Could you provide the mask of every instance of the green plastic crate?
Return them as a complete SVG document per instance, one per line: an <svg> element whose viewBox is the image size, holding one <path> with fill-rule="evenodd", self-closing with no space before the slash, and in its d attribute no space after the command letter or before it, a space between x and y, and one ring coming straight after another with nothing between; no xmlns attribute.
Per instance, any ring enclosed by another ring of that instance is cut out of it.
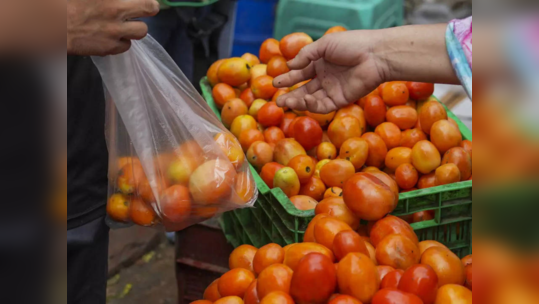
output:
<svg viewBox="0 0 539 304"><path fill-rule="evenodd" d="M252 172L259 191L259 196L253 208L241 209L225 213L221 219L221 225L226 236L230 243L236 247L241 244L249 244L259 247L271 242L285 245L302 241L304 233L309 223L314 216L314 210L304 211L296 209L280 188L270 189L255 170L251 167ZM435 210L435 219L411 224L420 240L435 240L444 244L461 257L471 254L472 250L471 240L472 226L472 180L404 193L399 195L399 203L393 214L399 216L408 215L425 210ZM211 91L211 87L205 77L200 82L204 98L215 113L220 119L220 113L214 102ZM472 133L455 115L448 110L448 116L456 121L459 125L463 138L472 140Z"/></svg>
<svg viewBox="0 0 539 304"><path fill-rule="evenodd" d="M330 1L324 0L280 0L278 5L274 33L275 38L280 39L287 34L295 32L304 32L310 35L314 39L318 39L325 33L328 28L339 25L343 26L349 29L379 29L402 25L404 16L404 6L402 0L334 0Z"/></svg>

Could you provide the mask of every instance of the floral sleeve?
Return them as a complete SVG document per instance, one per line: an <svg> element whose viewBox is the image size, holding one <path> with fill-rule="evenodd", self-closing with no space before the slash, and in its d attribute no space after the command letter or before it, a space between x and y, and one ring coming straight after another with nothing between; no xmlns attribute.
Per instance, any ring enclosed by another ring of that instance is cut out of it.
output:
<svg viewBox="0 0 539 304"><path fill-rule="evenodd" d="M461 20L454 20L449 23L446 33L446 42L448 53L454 68L463 86L472 99L472 17Z"/></svg>

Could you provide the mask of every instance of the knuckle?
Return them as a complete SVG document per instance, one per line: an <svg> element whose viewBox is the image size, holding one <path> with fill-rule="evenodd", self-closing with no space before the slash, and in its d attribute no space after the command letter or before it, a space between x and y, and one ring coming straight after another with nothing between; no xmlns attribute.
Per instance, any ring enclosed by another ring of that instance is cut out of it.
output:
<svg viewBox="0 0 539 304"><path fill-rule="evenodd" d="M150 15L154 15L158 13L159 11L159 3L155 0L146 0L145 3L145 12Z"/></svg>

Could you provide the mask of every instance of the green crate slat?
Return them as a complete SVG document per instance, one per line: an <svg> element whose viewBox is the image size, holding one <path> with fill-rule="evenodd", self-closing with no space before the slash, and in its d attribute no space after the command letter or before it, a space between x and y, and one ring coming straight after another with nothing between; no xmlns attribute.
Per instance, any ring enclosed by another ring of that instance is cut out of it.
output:
<svg viewBox="0 0 539 304"><path fill-rule="evenodd" d="M232 245L236 247L240 244L249 244L259 247L270 242L276 243L284 246L292 243L301 242L308 224L314 216L314 210L304 211L296 209L280 188L270 189L261 178L255 169L251 166L252 173L259 191L259 196L253 208L231 211L224 214L220 222L227 238ZM426 240L436 240L447 246L457 254L462 257L472 252L471 236L472 214L472 181L461 182L403 193L399 194L399 203L392 214L398 216L409 215L419 211L430 210L435 210L435 219L411 224L421 241ZM213 100L210 85L205 77L200 82L203 96L215 114L220 120L220 112ZM446 108L449 117L457 122L464 139L472 140L472 133L450 110Z"/></svg>

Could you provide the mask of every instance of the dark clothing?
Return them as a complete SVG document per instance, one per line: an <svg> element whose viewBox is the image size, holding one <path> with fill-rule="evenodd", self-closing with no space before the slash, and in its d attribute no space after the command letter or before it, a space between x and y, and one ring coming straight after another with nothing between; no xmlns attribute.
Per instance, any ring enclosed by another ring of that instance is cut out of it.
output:
<svg viewBox="0 0 539 304"><path fill-rule="evenodd" d="M106 210L107 190L108 154L105 139L105 100L102 81L98 71L90 57L68 56L67 81L67 94L68 102L67 106L68 180L67 194L68 198L68 230L85 224L97 218L104 216Z"/></svg>

